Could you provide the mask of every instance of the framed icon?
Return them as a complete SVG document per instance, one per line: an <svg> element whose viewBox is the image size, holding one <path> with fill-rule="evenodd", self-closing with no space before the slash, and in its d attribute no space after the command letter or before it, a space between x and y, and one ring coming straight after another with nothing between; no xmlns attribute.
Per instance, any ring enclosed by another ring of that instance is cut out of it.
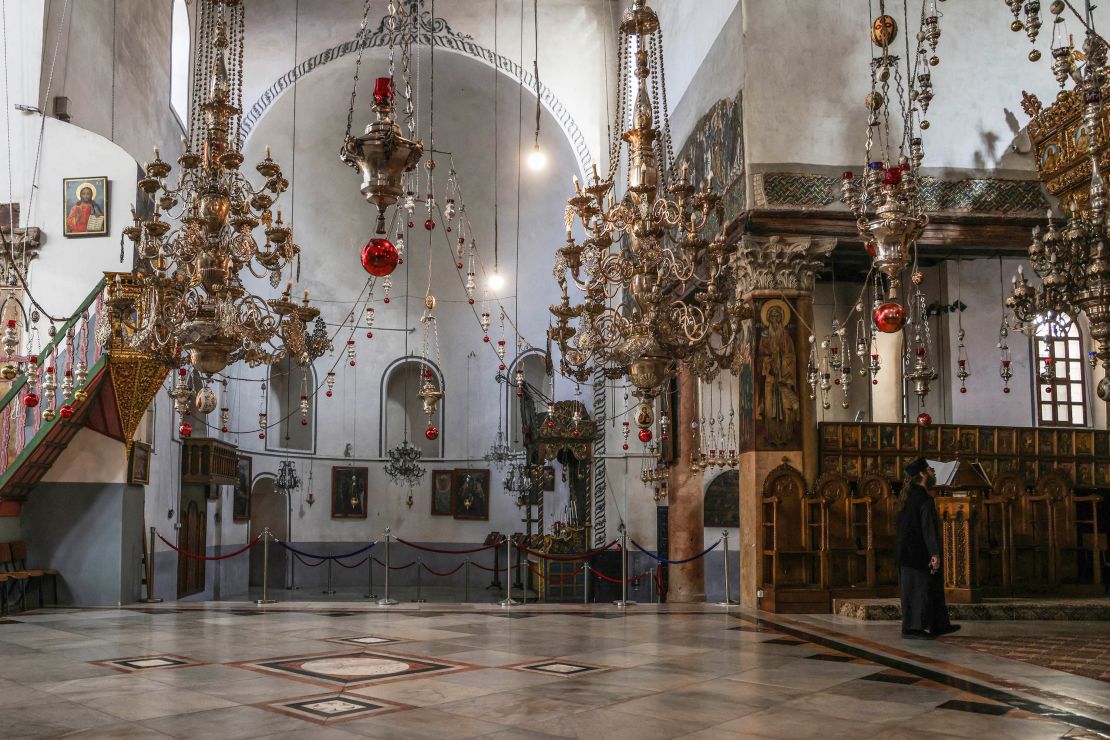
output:
<svg viewBox="0 0 1110 740"><path fill-rule="evenodd" d="M453 512L453 502L454 470L434 470L431 477L432 481L431 502L431 516L451 516Z"/></svg>
<svg viewBox="0 0 1110 740"><path fill-rule="evenodd" d="M135 485L145 485L150 483L150 467L151 445L140 442L134 442L130 454L128 476L128 483Z"/></svg>
<svg viewBox="0 0 1110 740"><path fill-rule="evenodd" d="M64 198L64 236L68 238L93 237L100 237L109 235L108 211L109 207L109 180L104 176L98 177L68 178L63 179Z"/></svg>
<svg viewBox="0 0 1110 740"><path fill-rule="evenodd" d="M454 474L453 492L454 514L455 519L484 520L489 520L489 501L490 471L486 469L455 469Z"/></svg>
<svg viewBox="0 0 1110 740"><path fill-rule="evenodd" d="M235 486L232 499L232 517L234 522L245 522L249 521L251 513L250 501L252 480L252 460L251 456L239 455L237 462L237 473Z"/></svg>
<svg viewBox="0 0 1110 740"><path fill-rule="evenodd" d="M340 466L332 468L332 509L331 518L336 519L365 519L367 515L367 493L368 471L367 467L355 467Z"/></svg>

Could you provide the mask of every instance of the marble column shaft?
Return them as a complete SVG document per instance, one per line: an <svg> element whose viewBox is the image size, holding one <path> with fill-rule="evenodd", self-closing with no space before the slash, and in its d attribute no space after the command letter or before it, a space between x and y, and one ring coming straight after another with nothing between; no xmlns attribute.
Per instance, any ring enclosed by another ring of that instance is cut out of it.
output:
<svg viewBox="0 0 1110 740"><path fill-rule="evenodd" d="M668 474L668 558L683 559L699 554L704 548L704 504L701 472L691 466L691 455L695 446L691 424L698 416L698 382L690 371L681 365L678 374L678 407L676 416L673 420L672 433L678 436L678 452ZM699 603L705 601L705 585L704 558L699 558L688 563L668 566L668 586L667 601L673 603Z"/></svg>

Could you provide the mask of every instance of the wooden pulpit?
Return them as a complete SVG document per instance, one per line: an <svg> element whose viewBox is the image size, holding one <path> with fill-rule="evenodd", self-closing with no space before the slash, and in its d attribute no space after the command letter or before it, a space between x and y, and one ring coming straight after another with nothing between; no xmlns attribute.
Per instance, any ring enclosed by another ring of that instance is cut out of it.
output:
<svg viewBox="0 0 1110 740"><path fill-rule="evenodd" d="M975 603L978 599L978 570L977 565L978 547L977 521L980 505L979 494L939 496L935 499L941 526L943 579L946 601L950 603Z"/></svg>

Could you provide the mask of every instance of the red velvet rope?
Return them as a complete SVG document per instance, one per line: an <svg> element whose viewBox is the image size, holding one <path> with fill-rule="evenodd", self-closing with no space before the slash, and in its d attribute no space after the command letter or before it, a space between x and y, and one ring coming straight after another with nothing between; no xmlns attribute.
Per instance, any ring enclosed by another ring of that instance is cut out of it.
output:
<svg viewBox="0 0 1110 740"><path fill-rule="evenodd" d="M617 544L617 540L615 539L603 547L580 555L552 555L532 550L517 543L513 543L516 548L528 554L543 559L564 562L568 562L585 560L607 551Z"/></svg>
<svg viewBox="0 0 1110 740"><path fill-rule="evenodd" d="M401 570L406 569L413 566L417 564L417 561L414 560L407 564L402 566L388 566L390 570ZM385 563L378 559L374 557L374 562L384 567L387 567Z"/></svg>
<svg viewBox="0 0 1110 740"><path fill-rule="evenodd" d="M434 548L420 545L413 543L398 537L393 538L400 543L418 550L440 554L456 555L477 553L497 547L504 542L503 541L470 549L455 550Z"/></svg>
<svg viewBox="0 0 1110 740"><path fill-rule="evenodd" d="M183 550L166 540L160 533L156 533L159 539L173 550L184 556L197 560L212 561L217 561L230 558L236 556L245 552L258 543L262 537L261 533L253 540L242 548L231 553L217 556L212 556L200 555Z"/></svg>
<svg viewBox="0 0 1110 740"><path fill-rule="evenodd" d="M445 572L439 572L432 569L426 563L421 562L421 566L428 572L433 575L441 577L446 577L458 572L465 565L465 561L460 563L452 570Z"/></svg>
<svg viewBox="0 0 1110 740"><path fill-rule="evenodd" d="M603 580L611 583L634 582L639 580L651 574L650 570L639 575L630 577L627 581L623 581L620 579L616 579L609 577L593 568L588 566L590 571L597 577Z"/></svg>
<svg viewBox="0 0 1110 740"><path fill-rule="evenodd" d="M340 566L348 569L352 569L357 568L364 564L369 560L370 556L368 555L360 561L356 563L351 565L347 565L343 563L337 559L335 560L336 564Z"/></svg>

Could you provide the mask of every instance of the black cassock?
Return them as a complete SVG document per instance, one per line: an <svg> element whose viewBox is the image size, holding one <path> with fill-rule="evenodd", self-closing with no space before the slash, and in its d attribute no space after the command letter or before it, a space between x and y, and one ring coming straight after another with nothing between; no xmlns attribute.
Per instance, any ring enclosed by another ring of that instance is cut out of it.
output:
<svg viewBox="0 0 1110 740"><path fill-rule="evenodd" d="M901 591L902 631L917 630L939 631L950 626L944 595L941 572L930 573L929 562L932 556L941 556L938 518L934 501L922 486L910 483L906 491L906 500L898 516L896 554Z"/></svg>

